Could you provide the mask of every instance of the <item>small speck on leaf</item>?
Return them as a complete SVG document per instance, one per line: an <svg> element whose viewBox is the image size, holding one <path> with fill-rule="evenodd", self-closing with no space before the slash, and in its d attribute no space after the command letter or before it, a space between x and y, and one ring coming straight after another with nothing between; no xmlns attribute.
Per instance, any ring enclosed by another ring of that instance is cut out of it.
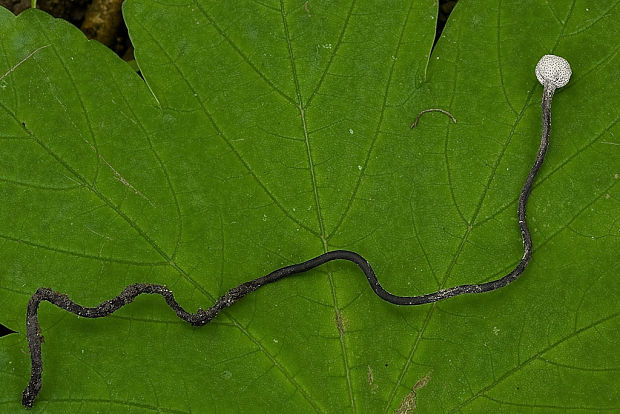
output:
<svg viewBox="0 0 620 414"><path fill-rule="evenodd" d="M372 368L368 364L367 369L367 381L370 388L371 394L375 394L378 388L378 383L377 385L374 381L374 377Z"/></svg>

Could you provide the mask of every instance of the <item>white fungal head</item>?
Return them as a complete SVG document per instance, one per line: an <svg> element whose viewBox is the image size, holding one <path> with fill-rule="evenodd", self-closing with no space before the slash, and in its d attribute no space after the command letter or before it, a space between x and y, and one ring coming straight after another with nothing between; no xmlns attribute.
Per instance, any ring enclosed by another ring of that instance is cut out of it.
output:
<svg viewBox="0 0 620 414"><path fill-rule="evenodd" d="M570 66L567 60L561 57L554 55L544 55L537 64L535 71L538 81L542 84L548 83L556 88L564 87L568 83L572 73Z"/></svg>

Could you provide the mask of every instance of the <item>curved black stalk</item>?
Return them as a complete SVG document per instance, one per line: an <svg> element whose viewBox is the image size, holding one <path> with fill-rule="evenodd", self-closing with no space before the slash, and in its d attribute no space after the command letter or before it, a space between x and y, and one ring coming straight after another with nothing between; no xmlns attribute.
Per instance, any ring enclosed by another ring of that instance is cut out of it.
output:
<svg viewBox="0 0 620 414"><path fill-rule="evenodd" d="M67 295L56 292L48 288L39 288L29 301L26 318L27 338L31 356L31 375L30 380L22 395L22 404L26 407L32 407L35 399L41 388L41 378L43 367L41 347L42 339L38 319L39 304L43 301L49 302L64 310L86 318L95 318L106 317L131 302L141 294L160 294L169 306L176 312L177 316L195 326L202 326L208 323L223 310L235 303L248 294L255 291L261 287L292 275L305 272L333 260L348 260L359 266L367 278L371 288L382 300L398 305L419 305L435 302L459 295L486 292L501 288L516 280L526 267L532 255L532 241L526 221L526 205L535 177L543 162L548 147L551 121L551 101L557 85L552 82L545 80L543 84L542 113L542 137L538 154L522 189L518 202L518 220L523 240L524 252L521 260L513 270L502 278L481 284L462 285L418 296L399 296L386 291L379 282L371 265L360 255L354 252L345 250L330 251L307 261L282 268L231 289L207 310L200 309L194 314L183 309L175 299L172 291L165 286L153 284L134 284L127 287L117 296L94 307L84 307L72 301Z"/></svg>

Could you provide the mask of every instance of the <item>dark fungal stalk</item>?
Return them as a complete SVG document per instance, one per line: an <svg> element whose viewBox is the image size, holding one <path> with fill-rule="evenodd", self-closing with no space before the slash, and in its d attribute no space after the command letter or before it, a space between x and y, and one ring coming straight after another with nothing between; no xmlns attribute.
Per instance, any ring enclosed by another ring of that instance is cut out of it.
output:
<svg viewBox="0 0 620 414"><path fill-rule="evenodd" d="M215 318L220 312L261 287L293 275L305 272L334 260L345 260L353 262L362 270L375 294L385 301L398 305L418 305L430 303L465 294L489 292L505 286L517 279L529 262L532 254L532 241L526 221L526 205L535 178L543 162L548 147L551 121L551 101L556 88L566 85L571 75L570 67L567 61L557 56L545 55L536 66L536 75L543 86L542 109L542 137L538 154L522 189L518 202L518 221L523 241L524 253L520 261L513 270L502 278L481 284L462 285L419 296L399 296L386 291L379 282L371 265L360 255L351 251L341 250L331 251L304 262L284 267L233 288L217 300L213 306L205 310L199 308L196 313L187 312L175 299L173 292L163 285L149 284L134 284L127 287L117 296L94 307L84 307L71 300L67 295L56 292L48 288L39 288L31 298L28 304L26 319L27 338L30 350L32 367L30 380L22 396L22 404L26 407L32 407L35 399L41 388L41 378L43 369L40 328L38 320L38 307L43 300L49 302L60 308L85 318L99 318L108 316L129 303L142 294L157 294L163 297L166 302L176 313L179 318L195 326L203 326Z"/></svg>

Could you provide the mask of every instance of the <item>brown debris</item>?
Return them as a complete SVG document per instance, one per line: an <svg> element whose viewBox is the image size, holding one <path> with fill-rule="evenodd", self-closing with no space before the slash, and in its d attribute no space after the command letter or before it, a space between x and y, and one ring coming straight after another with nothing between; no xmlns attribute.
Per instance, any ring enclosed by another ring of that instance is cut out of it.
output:
<svg viewBox="0 0 620 414"><path fill-rule="evenodd" d="M93 0L87 10L86 15L82 24L81 29L89 39L95 39L111 48L116 42L117 34L122 23L122 4L123 0Z"/></svg>

